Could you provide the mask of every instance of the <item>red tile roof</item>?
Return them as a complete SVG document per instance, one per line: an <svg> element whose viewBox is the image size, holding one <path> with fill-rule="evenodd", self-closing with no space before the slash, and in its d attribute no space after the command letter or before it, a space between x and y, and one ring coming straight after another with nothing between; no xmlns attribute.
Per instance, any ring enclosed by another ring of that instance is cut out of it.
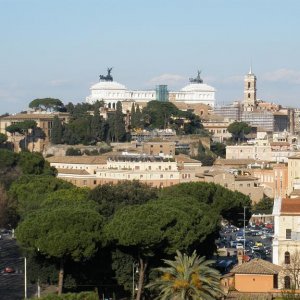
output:
<svg viewBox="0 0 300 300"><path fill-rule="evenodd" d="M284 198L283 200L282 198L281 210L281 214L300 214L300 198Z"/></svg>

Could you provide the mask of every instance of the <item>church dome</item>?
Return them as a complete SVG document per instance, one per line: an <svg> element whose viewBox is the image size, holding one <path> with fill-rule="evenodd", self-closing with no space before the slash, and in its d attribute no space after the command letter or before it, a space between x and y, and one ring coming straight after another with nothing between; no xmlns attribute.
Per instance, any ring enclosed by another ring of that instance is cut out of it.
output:
<svg viewBox="0 0 300 300"><path fill-rule="evenodd" d="M191 83L180 90L183 92L215 92L215 89L212 87L206 84L200 83Z"/></svg>
<svg viewBox="0 0 300 300"><path fill-rule="evenodd" d="M90 90L126 90L126 87L123 85L117 82L113 81L101 81L91 86Z"/></svg>

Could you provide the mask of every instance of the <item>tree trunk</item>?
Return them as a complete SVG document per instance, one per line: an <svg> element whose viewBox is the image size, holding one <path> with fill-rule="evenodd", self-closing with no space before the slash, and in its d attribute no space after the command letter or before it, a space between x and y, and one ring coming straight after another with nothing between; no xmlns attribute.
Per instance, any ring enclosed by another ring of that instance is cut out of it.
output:
<svg viewBox="0 0 300 300"><path fill-rule="evenodd" d="M61 258L60 263L59 275L58 286L58 295L61 295L63 291L63 287L64 275L64 262L63 258Z"/></svg>
<svg viewBox="0 0 300 300"><path fill-rule="evenodd" d="M136 298L136 300L141 300L142 292L143 292L144 278L146 270L148 265L148 261L146 259L144 260L141 258L139 258L139 273L138 288Z"/></svg>

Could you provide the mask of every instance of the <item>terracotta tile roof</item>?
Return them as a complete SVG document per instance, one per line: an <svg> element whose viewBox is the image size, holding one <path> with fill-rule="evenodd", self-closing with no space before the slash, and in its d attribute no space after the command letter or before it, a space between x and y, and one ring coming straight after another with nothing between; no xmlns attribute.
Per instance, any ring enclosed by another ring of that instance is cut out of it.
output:
<svg viewBox="0 0 300 300"><path fill-rule="evenodd" d="M86 171L87 170L77 169L57 169L58 173L61 174L67 174L82 175L89 175L91 174Z"/></svg>
<svg viewBox="0 0 300 300"><path fill-rule="evenodd" d="M257 177L251 176L245 176L239 175L235 177L235 181L257 181L258 179Z"/></svg>
<svg viewBox="0 0 300 300"><path fill-rule="evenodd" d="M282 269L283 268L277 265L276 265L264 260L255 258L257 259L253 259L249 262L244 263L240 265L234 267L231 271L232 273L237 274L278 274Z"/></svg>
<svg viewBox="0 0 300 300"><path fill-rule="evenodd" d="M176 162L178 163L182 162L181 163L183 162L184 163L199 163L200 165L201 161L194 159L190 158L188 155L180 154L178 155L176 155L175 158Z"/></svg>
<svg viewBox="0 0 300 300"><path fill-rule="evenodd" d="M293 156L288 157L288 159L300 159L300 153L298 154L297 154Z"/></svg>
<svg viewBox="0 0 300 300"><path fill-rule="evenodd" d="M300 214L300 198L285 198L283 199L282 200L281 209L281 213L284 214Z"/></svg>
<svg viewBox="0 0 300 300"><path fill-rule="evenodd" d="M273 146L290 146L290 143L286 142L271 142L270 145Z"/></svg>
<svg viewBox="0 0 300 300"><path fill-rule="evenodd" d="M106 164L107 158L107 156L106 155L103 155L99 156L54 156L46 158L46 159L50 164L52 163L56 163L75 164Z"/></svg>
<svg viewBox="0 0 300 300"><path fill-rule="evenodd" d="M216 159L214 165L246 165L255 163L255 160L253 159Z"/></svg>

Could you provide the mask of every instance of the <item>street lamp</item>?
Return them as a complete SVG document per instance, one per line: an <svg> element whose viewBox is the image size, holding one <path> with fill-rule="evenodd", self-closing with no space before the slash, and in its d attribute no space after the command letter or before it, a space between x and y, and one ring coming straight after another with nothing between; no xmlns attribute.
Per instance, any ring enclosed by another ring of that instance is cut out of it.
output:
<svg viewBox="0 0 300 300"><path fill-rule="evenodd" d="M27 260L25 256L24 259L24 299L27 299Z"/></svg>

